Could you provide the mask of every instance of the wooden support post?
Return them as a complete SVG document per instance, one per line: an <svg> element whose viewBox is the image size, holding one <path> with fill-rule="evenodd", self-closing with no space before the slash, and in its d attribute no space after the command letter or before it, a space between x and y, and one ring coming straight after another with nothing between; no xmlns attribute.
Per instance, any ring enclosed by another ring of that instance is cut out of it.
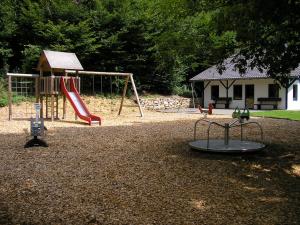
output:
<svg viewBox="0 0 300 225"><path fill-rule="evenodd" d="M80 82L78 73L78 69L76 72L76 79L78 82L78 87L76 87L79 94L80 94ZM74 110L75 114L75 120L78 120L78 117L76 112ZM76 82L75 83L76 85Z"/></svg>
<svg viewBox="0 0 300 225"><path fill-rule="evenodd" d="M67 96L63 95L63 119L66 119L66 97Z"/></svg>
<svg viewBox="0 0 300 225"><path fill-rule="evenodd" d="M51 85L49 83L50 80L48 76L46 80L47 92L46 92L49 96L51 89L50 91L51 86L50 88Z"/></svg>
<svg viewBox="0 0 300 225"><path fill-rule="evenodd" d="M48 119L49 118L48 115L48 94L46 94L45 98L46 96L46 105L45 103L46 107L46 118Z"/></svg>
<svg viewBox="0 0 300 225"><path fill-rule="evenodd" d="M195 102L194 89L194 82L191 83L192 97L193 106L195 109Z"/></svg>
<svg viewBox="0 0 300 225"><path fill-rule="evenodd" d="M11 76L8 76L8 96L9 112L9 120L13 119L12 118L12 80Z"/></svg>
<svg viewBox="0 0 300 225"><path fill-rule="evenodd" d="M36 103L39 103L39 89L40 83L39 85L40 82L39 81L40 79L39 78L35 78L35 91Z"/></svg>
<svg viewBox="0 0 300 225"><path fill-rule="evenodd" d="M288 93L289 85L289 81L288 79L285 83L284 87L285 89L285 109L288 109Z"/></svg>
<svg viewBox="0 0 300 225"><path fill-rule="evenodd" d="M59 106L58 108L59 101L59 97L57 93L56 96L56 119L58 119L58 112Z"/></svg>
<svg viewBox="0 0 300 225"><path fill-rule="evenodd" d="M50 82L51 86L50 88L51 100L51 121L54 121L54 76L52 70L51 72L51 84Z"/></svg>
<svg viewBox="0 0 300 225"><path fill-rule="evenodd" d="M228 98L228 93L229 87L228 80L226 80L226 101L225 108L228 109L229 107L229 103L230 105Z"/></svg>
<svg viewBox="0 0 300 225"><path fill-rule="evenodd" d="M128 75L130 76L130 80L132 84L133 89L136 99L139 109L141 117L145 116L143 114L143 113L140 103L138 94L136 88L135 83L133 77L133 75L132 74Z"/></svg>
<svg viewBox="0 0 300 225"><path fill-rule="evenodd" d="M43 118L44 107L43 102L43 95L41 93L42 90L44 95L45 93L45 80L41 79L42 76L43 78L43 71L44 70L40 69L39 78L38 77L39 95L41 107L40 112L40 118Z"/></svg>
<svg viewBox="0 0 300 225"><path fill-rule="evenodd" d="M54 119L54 96L52 93L51 98L51 120L53 123Z"/></svg>
<svg viewBox="0 0 300 225"><path fill-rule="evenodd" d="M232 85L233 85L236 80L233 80L229 86L229 83L227 79L226 82L226 86L222 81L221 79L220 82L222 85L226 90L226 101L225 108L229 108L229 104L230 104L228 100L228 91Z"/></svg>
<svg viewBox="0 0 300 225"><path fill-rule="evenodd" d="M63 114L62 119L65 119L66 117L66 97L61 90L60 94L61 92L63 103ZM69 74L65 71L67 70L64 70L64 76L67 77L68 75ZM63 77L63 82L65 82L65 80ZM61 86L61 83L59 83L59 86Z"/></svg>
<svg viewBox="0 0 300 225"><path fill-rule="evenodd" d="M129 77L130 76L127 76L125 81L125 85L123 91L121 102L119 110L118 115L120 115L122 110L124 99L126 95L128 85Z"/></svg>
<svg viewBox="0 0 300 225"><path fill-rule="evenodd" d="M43 97L44 96L40 95L40 101L41 107L40 114L40 118L43 118L43 113L44 109L43 102Z"/></svg>
<svg viewBox="0 0 300 225"><path fill-rule="evenodd" d="M81 84L80 80L81 80L79 76L77 76L77 81L78 85L77 89L79 94L81 93Z"/></svg>
<svg viewBox="0 0 300 225"><path fill-rule="evenodd" d="M226 80L226 97L228 100L228 91L229 87L228 84L228 80Z"/></svg>

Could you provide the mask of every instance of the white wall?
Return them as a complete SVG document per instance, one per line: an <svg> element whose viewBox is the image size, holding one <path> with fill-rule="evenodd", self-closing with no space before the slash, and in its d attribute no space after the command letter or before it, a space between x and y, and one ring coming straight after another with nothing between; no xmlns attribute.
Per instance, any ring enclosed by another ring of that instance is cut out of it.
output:
<svg viewBox="0 0 300 225"><path fill-rule="evenodd" d="M291 110L300 110L300 84L299 80L297 80L289 87L288 92L288 109ZM298 96L297 101L293 100L293 85L297 85L298 87Z"/></svg>
<svg viewBox="0 0 300 225"><path fill-rule="evenodd" d="M234 108L238 106L240 108L244 108L245 106L245 85L252 84L254 85L254 104L257 104L257 98L264 97L268 97L268 85L274 83L274 79L253 79L249 80L236 80L233 85L232 85L228 91L228 97L232 98L229 108ZM211 86L214 85L219 85L219 97L226 97L226 90L223 86L219 81L211 81L204 91L204 107L208 107L208 104L214 102L211 98ZM243 93L242 100L234 100L233 97L233 86L236 85L243 85ZM285 109L285 88L281 87L279 91L279 96L281 100L278 104L278 109ZM203 86L206 86L208 82L209 81L205 81ZM228 81L229 85L230 85L232 81ZM226 84L226 81L223 81L224 84ZM300 90L297 91L300 92Z"/></svg>

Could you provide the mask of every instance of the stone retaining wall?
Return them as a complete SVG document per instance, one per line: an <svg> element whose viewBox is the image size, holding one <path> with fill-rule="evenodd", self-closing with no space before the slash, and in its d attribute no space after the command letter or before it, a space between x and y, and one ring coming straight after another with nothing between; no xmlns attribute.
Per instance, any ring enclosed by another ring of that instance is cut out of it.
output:
<svg viewBox="0 0 300 225"><path fill-rule="evenodd" d="M192 99L191 98L187 98L176 96L169 96L171 97L167 97L149 98L141 98L140 100L142 107L143 107L150 110L168 109L183 108L187 108L191 107L192 103Z"/></svg>

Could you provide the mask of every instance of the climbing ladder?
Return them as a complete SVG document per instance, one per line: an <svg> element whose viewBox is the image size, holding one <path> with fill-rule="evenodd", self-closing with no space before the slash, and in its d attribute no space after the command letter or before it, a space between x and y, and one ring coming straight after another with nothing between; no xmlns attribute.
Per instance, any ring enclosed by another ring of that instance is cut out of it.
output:
<svg viewBox="0 0 300 225"><path fill-rule="evenodd" d="M42 97L45 97L45 105L46 115L46 119L52 118L48 116L50 111L50 115L55 115L55 118L58 119L58 104L59 106L58 99L58 95L46 95ZM53 108L51 105L51 98L54 98L53 103ZM51 108L54 111L52 112L51 113Z"/></svg>

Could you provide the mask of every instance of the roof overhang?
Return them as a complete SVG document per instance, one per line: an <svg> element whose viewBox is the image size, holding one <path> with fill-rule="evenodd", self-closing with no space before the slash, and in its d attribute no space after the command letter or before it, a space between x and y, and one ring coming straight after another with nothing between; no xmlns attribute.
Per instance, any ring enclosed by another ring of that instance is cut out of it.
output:
<svg viewBox="0 0 300 225"><path fill-rule="evenodd" d="M246 73L241 74L235 67L235 64L231 62L231 61L230 57L224 61L225 67L225 68L222 73L219 73L219 71L216 65L213 66L207 69L195 76L188 81L192 82L207 81L212 81L217 80L215 81L224 80L243 80L264 79L273 79L268 75L266 70L262 71L261 71L256 68L247 68L245 72ZM296 77L298 77L300 73L300 66L298 66L298 67L291 71L290 76L291 78Z"/></svg>
<svg viewBox="0 0 300 225"><path fill-rule="evenodd" d="M222 80L220 81L233 80L247 80L262 79L273 79L270 77L241 77L243 76L239 77L226 78L218 77L220 78L215 78L199 79L194 79L192 78L188 81L193 82L209 81L218 81Z"/></svg>

